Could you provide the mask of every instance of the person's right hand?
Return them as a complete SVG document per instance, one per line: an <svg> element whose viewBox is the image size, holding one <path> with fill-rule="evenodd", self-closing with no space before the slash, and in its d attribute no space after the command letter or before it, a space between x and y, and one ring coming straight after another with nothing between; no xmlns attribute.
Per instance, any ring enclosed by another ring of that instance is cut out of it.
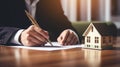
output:
<svg viewBox="0 0 120 67"><path fill-rule="evenodd" d="M49 38L48 32L42 29L41 29L38 27L34 25L31 25L30 27L22 32L19 40L20 40L21 43L25 46L39 46L43 45L47 42L47 38L48 40Z"/></svg>

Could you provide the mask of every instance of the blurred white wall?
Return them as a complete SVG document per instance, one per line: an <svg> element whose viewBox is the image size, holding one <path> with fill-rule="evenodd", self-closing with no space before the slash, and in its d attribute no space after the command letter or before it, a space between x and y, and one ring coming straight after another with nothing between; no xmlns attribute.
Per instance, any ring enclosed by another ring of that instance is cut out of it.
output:
<svg viewBox="0 0 120 67"><path fill-rule="evenodd" d="M91 0L80 0L80 20L83 21L91 21Z"/></svg>
<svg viewBox="0 0 120 67"><path fill-rule="evenodd" d="M77 21L77 5L76 7L77 0L61 0L63 8L64 11L66 16L67 16L70 21Z"/></svg>
<svg viewBox="0 0 120 67"><path fill-rule="evenodd" d="M111 0L99 0L100 5L99 3L100 7L98 8L100 9L99 12L99 16L100 16L99 20L102 21L111 21Z"/></svg>
<svg viewBox="0 0 120 67"><path fill-rule="evenodd" d="M96 0L98 1L95 1L99 3L93 6L97 6L98 7L93 9L95 10L97 14L92 14L92 9L93 11L92 6L93 5L92 2L93 1L95 0L78 0L80 1L76 0L61 0L63 8L64 11L66 16L67 16L70 21L95 21L93 20L97 21L95 20L100 21L111 21L111 0ZM79 14L80 17L79 19L81 20L77 20ZM78 6L78 3L77 2L80 2ZM79 13L76 11L79 10ZM92 20L93 15L94 17ZM79 6L79 8L77 7ZM99 10L96 10L97 9Z"/></svg>
<svg viewBox="0 0 120 67"><path fill-rule="evenodd" d="M77 15L81 16L80 17L80 19L79 17L80 21L90 21L91 19L91 2L90 4L91 0L79 0L81 1L75 0L61 0L63 8L64 11L66 16L67 16L70 21L79 21L77 19ZM80 12L78 15L77 12L78 14L77 10L81 11ZM81 2L79 4L76 2ZM78 7L79 5L79 9Z"/></svg>

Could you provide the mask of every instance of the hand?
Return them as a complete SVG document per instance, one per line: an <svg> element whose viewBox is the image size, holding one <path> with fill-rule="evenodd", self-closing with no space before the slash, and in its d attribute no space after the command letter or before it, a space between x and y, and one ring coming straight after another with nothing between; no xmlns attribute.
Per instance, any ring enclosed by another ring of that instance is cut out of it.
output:
<svg viewBox="0 0 120 67"><path fill-rule="evenodd" d="M62 45L72 45L77 43L78 41L77 37L72 30L68 29L66 30L64 30L57 39L58 43L60 43Z"/></svg>
<svg viewBox="0 0 120 67"><path fill-rule="evenodd" d="M23 45L28 46L39 46L43 45L47 42L47 38L48 40L49 38L48 32L37 27L33 25L30 26L30 27L22 32L20 37L20 41Z"/></svg>

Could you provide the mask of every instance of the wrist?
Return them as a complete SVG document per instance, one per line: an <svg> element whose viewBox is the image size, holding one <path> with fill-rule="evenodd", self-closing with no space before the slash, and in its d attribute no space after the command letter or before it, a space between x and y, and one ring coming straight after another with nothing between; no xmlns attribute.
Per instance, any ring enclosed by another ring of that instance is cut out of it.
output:
<svg viewBox="0 0 120 67"><path fill-rule="evenodd" d="M10 42L14 44L22 45L21 44L20 40L21 34L24 30L25 29L22 29L18 30L12 38Z"/></svg>

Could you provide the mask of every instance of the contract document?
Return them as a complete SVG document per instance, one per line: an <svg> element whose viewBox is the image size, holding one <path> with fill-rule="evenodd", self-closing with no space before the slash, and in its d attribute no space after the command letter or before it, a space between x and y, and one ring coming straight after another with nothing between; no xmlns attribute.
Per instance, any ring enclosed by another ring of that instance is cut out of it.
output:
<svg viewBox="0 0 120 67"><path fill-rule="evenodd" d="M53 46L52 47L49 43L45 44L45 46L38 47L34 47L20 46L8 46L11 47L18 48L22 48L27 49L36 50L49 51L62 50L76 48L81 48L85 45L80 44L74 45L69 45L65 46L61 45L60 44L56 42L52 42Z"/></svg>

